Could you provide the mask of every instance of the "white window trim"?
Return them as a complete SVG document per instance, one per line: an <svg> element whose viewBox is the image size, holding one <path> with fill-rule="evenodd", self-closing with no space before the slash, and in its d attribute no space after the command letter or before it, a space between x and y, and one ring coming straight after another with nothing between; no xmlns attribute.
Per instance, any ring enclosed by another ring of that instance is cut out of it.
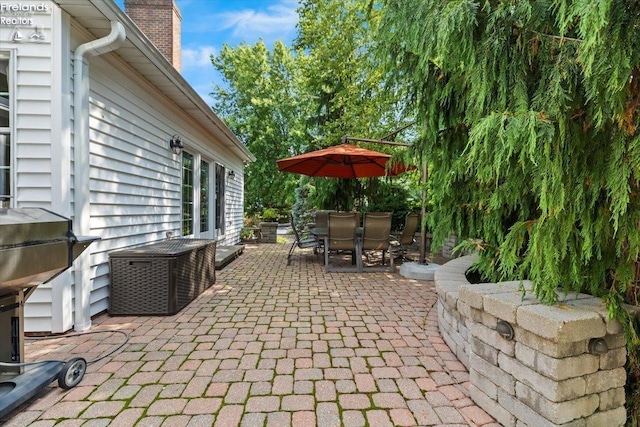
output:
<svg viewBox="0 0 640 427"><path fill-rule="evenodd" d="M16 53L15 49L0 49L0 56L7 56L9 61L7 73L9 98L7 107L9 112L9 127L0 127L0 133L9 135L10 146L9 171L9 177L10 181L9 190L9 198L8 202L0 202L0 206L5 207L15 207L16 185L16 165L17 161L16 156L15 121L16 107L15 97L16 91Z"/></svg>

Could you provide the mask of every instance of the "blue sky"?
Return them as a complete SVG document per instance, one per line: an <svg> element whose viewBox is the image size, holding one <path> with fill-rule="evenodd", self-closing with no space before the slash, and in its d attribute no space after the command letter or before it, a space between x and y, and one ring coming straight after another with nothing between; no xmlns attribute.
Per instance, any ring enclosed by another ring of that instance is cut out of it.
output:
<svg viewBox="0 0 640 427"><path fill-rule="evenodd" d="M296 11L300 0L175 0L182 15L182 74L191 85L204 99L209 104L213 103L209 94L215 84L221 84L220 76L216 74L210 61L210 54L218 54L224 43L234 47L244 42L252 44L261 38L269 47L278 39L290 45L295 35L298 18ZM117 4L124 10L124 0L116 0Z"/></svg>

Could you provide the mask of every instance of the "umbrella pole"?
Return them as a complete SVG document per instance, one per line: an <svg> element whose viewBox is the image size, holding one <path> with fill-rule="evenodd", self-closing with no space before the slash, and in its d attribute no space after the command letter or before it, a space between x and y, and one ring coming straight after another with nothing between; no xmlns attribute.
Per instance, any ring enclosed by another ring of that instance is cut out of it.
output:
<svg viewBox="0 0 640 427"><path fill-rule="evenodd" d="M419 264L426 264L426 229L425 225L426 209L426 186L428 169L427 168L427 163L426 159L423 159L422 169L422 189L421 212L421 225L420 248L420 253Z"/></svg>

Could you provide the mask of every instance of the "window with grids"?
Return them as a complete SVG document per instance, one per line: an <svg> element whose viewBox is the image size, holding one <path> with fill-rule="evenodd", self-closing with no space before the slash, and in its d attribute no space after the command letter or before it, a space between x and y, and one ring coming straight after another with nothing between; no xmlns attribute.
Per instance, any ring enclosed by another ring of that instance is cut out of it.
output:
<svg viewBox="0 0 640 427"><path fill-rule="evenodd" d="M224 234L225 228L225 221L224 223L225 213L224 209L225 207L225 186L226 168L220 164L216 164L216 201L215 224L216 229L219 230L219 234Z"/></svg>
<svg viewBox="0 0 640 427"><path fill-rule="evenodd" d="M188 236L193 234L194 201L193 193L194 177L194 156L184 150L182 153L182 236Z"/></svg>
<svg viewBox="0 0 640 427"><path fill-rule="evenodd" d="M209 231L209 196L210 192L209 179L209 171L210 167L209 163L205 161L201 161L200 174L200 232L205 232Z"/></svg>
<svg viewBox="0 0 640 427"><path fill-rule="evenodd" d="M11 137L10 128L10 115L11 115L9 78L10 70L9 55L0 51L0 207L8 207L11 195L12 181L11 183L12 165Z"/></svg>

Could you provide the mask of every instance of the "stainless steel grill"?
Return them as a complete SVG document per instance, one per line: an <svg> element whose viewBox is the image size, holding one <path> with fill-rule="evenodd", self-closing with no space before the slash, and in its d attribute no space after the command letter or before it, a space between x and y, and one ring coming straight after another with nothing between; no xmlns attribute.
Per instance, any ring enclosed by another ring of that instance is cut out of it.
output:
<svg viewBox="0 0 640 427"><path fill-rule="evenodd" d="M50 280L71 266L74 260L96 237L76 237L71 230L71 220L46 210L37 208L27 208L25 209L0 209L0 296L19 290L33 288Z"/></svg>
<svg viewBox="0 0 640 427"><path fill-rule="evenodd" d="M94 241L100 237L77 236L73 233L71 220L44 209L36 208L12 209L0 207L0 342L9 344L0 346L0 362L24 362L24 303L37 286L49 281L70 267L75 259ZM34 394L41 388L46 386L62 372L65 363L48 362L28 370L19 365L9 367L0 365L0 418L5 415Z"/></svg>

